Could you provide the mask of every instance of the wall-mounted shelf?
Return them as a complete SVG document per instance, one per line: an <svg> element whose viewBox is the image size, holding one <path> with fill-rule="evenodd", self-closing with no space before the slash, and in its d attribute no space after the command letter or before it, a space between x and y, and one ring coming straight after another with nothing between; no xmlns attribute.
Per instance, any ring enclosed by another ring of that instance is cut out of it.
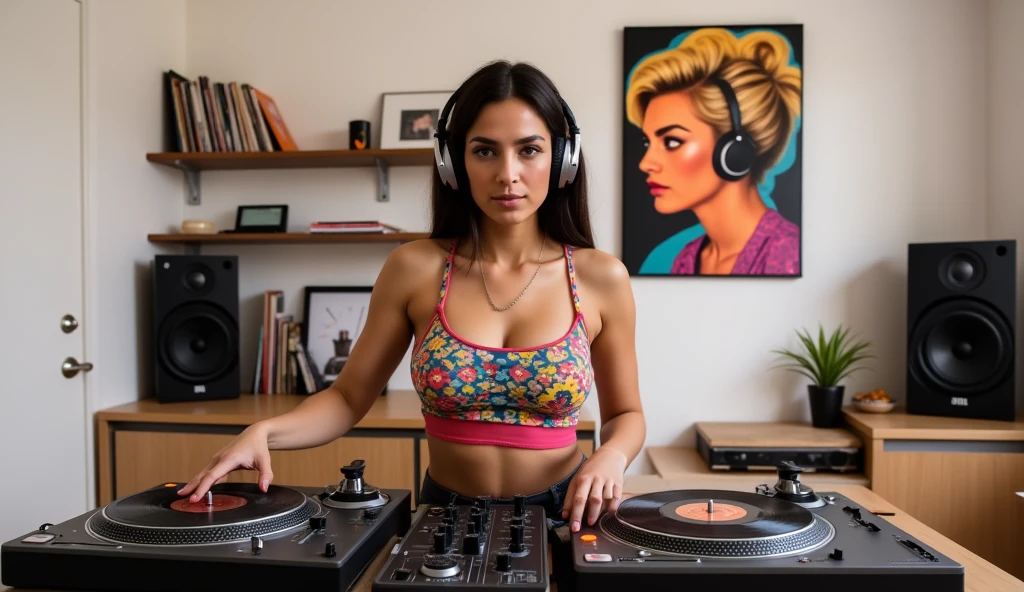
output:
<svg viewBox="0 0 1024 592"><path fill-rule="evenodd" d="M388 173L391 166L425 166L433 164L433 150L429 148L415 149L326 150L318 151L236 152L192 153L165 152L161 153L150 153L146 155L148 161L180 169L184 172L189 188L187 203L192 206L201 203L200 172L214 170L241 170L274 169L375 167L378 174L378 201L386 203L389 199Z"/></svg>
<svg viewBox="0 0 1024 592"><path fill-rule="evenodd" d="M186 245L192 253L198 253L199 247L205 244L316 244L351 243L403 243L430 237L428 233L401 232L397 233L250 233L200 234L148 234L148 241L154 243Z"/></svg>

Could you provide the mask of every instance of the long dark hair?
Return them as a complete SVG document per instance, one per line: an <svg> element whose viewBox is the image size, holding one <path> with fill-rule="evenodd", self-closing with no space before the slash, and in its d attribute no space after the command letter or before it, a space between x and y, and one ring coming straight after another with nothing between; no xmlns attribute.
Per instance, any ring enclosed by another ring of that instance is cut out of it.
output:
<svg viewBox="0 0 1024 592"><path fill-rule="evenodd" d="M523 63L512 64L506 61L494 61L477 70L459 87L457 101L449 117L450 151L453 158L463 162L467 134L482 108L488 104L515 97L527 103L537 112L554 136L568 137L568 128L556 88L551 80L536 67ZM582 149L575 181L566 188L549 187L548 194L537 213L540 230L554 241L578 247L594 247L588 209L586 167ZM431 238L459 239L472 242L475 253L479 253L480 216L482 212L473 200L464 175L457 191L444 184L435 168L433 173L431 203L432 211Z"/></svg>

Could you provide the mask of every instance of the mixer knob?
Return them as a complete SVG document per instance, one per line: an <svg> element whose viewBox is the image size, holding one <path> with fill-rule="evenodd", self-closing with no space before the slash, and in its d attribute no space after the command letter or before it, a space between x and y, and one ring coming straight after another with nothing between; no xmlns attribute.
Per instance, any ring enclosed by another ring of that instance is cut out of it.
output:
<svg viewBox="0 0 1024 592"><path fill-rule="evenodd" d="M466 534L477 534L480 532L479 531L476 525L471 521L467 523Z"/></svg>
<svg viewBox="0 0 1024 592"><path fill-rule="evenodd" d="M309 525L312 530L323 530L326 526L326 516L312 516L309 520Z"/></svg>
<svg viewBox="0 0 1024 592"><path fill-rule="evenodd" d="M263 547L263 540L257 536L252 536L251 539L251 553L254 555L259 555Z"/></svg>
<svg viewBox="0 0 1024 592"><path fill-rule="evenodd" d="M521 553L525 550L524 539L525 532L523 525L512 525L510 528L510 536L509 551L512 553Z"/></svg>
<svg viewBox="0 0 1024 592"><path fill-rule="evenodd" d="M514 495L514 517L522 517L525 513L525 496L521 494Z"/></svg>
<svg viewBox="0 0 1024 592"><path fill-rule="evenodd" d="M449 523L444 524L444 532L445 536L446 546L451 546L454 538L454 525Z"/></svg>
<svg viewBox="0 0 1024 592"><path fill-rule="evenodd" d="M516 526L514 525L523 526L524 524L524 518L520 517L515 517L510 520L510 525Z"/></svg>
<svg viewBox="0 0 1024 592"><path fill-rule="evenodd" d="M483 532L483 527L485 520L486 515L481 513L477 513L470 516L470 524L473 524L478 532Z"/></svg>
<svg viewBox="0 0 1024 592"><path fill-rule="evenodd" d="M433 537L433 553L438 554L444 554L447 549L447 538L445 532L441 531L435 531Z"/></svg>
<svg viewBox="0 0 1024 592"><path fill-rule="evenodd" d="M506 552L499 552L496 556L496 570L502 572L506 572L511 570L511 555Z"/></svg>
<svg viewBox="0 0 1024 592"><path fill-rule="evenodd" d="M365 519L373 519L377 518L380 514L380 508L365 508L362 512L362 517Z"/></svg>
<svg viewBox="0 0 1024 592"><path fill-rule="evenodd" d="M476 555L480 553L480 541L479 534L466 534L463 539L463 554L470 555Z"/></svg>
<svg viewBox="0 0 1024 592"><path fill-rule="evenodd" d="M455 505L450 505L446 508L444 516L446 521L450 519L452 522L457 521L458 515L458 509Z"/></svg>
<svg viewBox="0 0 1024 592"><path fill-rule="evenodd" d="M325 546L324 557L334 557L336 554L336 546L334 542L327 542Z"/></svg>

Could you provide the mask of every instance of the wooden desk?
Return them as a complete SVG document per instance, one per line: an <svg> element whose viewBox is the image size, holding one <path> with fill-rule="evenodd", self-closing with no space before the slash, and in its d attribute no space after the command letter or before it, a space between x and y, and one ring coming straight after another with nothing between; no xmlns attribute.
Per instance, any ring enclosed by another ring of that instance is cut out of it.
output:
<svg viewBox="0 0 1024 592"><path fill-rule="evenodd" d="M1017 577L1024 579L1024 507L1013 493L1024 490L1024 418L1013 422L912 415L899 408L887 414L864 413L850 407L844 410L846 423L864 439L866 469L872 490L935 530Z"/></svg>
<svg viewBox="0 0 1024 592"><path fill-rule="evenodd" d="M199 402L161 403L147 399L99 411L96 415L97 468L97 498L100 505L167 481L187 481L206 465L212 456L246 427L256 422L288 412L305 400L305 395L243 395L238 399ZM305 450L271 451L271 460L276 482L297 486L322 487L341 478L338 469L358 458L367 462L366 479L378 487L411 490L415 501L430 460L419 399L414 391L393 390L378 399L368 413L346 436L320 447ZM577 427L580 448L588 455L593 454L596 423L585 409ZM252 471L236 471L229 475L228 481L255 482L258 475Z"/></svg>
<svg viewBox="0 0 1024 592"><path fill-rule="evenodd" d="M848 497L919 540L929 545L965 567L965 592L1003 592L1024 591L1024 583L958 544L922 523L870 490L861 486L836 484L829 489ZM644 493L676 489L721 487L717 479L697 477L691 477L684 480L663 478L655 475L627 475L624 488L626 498ZM352 588L352 592L371 592L373 579L383 566L392 548L399 541L397 536L385 545ZM554 585L551 592L556 592Z"/></svg>

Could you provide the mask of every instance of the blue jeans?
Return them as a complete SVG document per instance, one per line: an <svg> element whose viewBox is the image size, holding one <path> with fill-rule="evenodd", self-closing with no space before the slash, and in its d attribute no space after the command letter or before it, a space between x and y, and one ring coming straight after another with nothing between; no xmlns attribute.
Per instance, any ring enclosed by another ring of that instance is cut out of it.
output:
<svg viewBox="0 0 1024 592"><path fill-rule="evenodd" d="M561 519L561 513L566 494L571 481L587 458L581 451L582 458L574 470L562 480L542 491L527 495L525 501L526 505L537 505L543 507L547 519L548 529L552 530L564 525L567 521ZM432 479L428 469L426 473L420 494L420 504L446 505L452 502L458 505L472 505L474 498L459 494L442 486ZM491 498L491 502L504 503L512 503L512 498Z"/></svg>

